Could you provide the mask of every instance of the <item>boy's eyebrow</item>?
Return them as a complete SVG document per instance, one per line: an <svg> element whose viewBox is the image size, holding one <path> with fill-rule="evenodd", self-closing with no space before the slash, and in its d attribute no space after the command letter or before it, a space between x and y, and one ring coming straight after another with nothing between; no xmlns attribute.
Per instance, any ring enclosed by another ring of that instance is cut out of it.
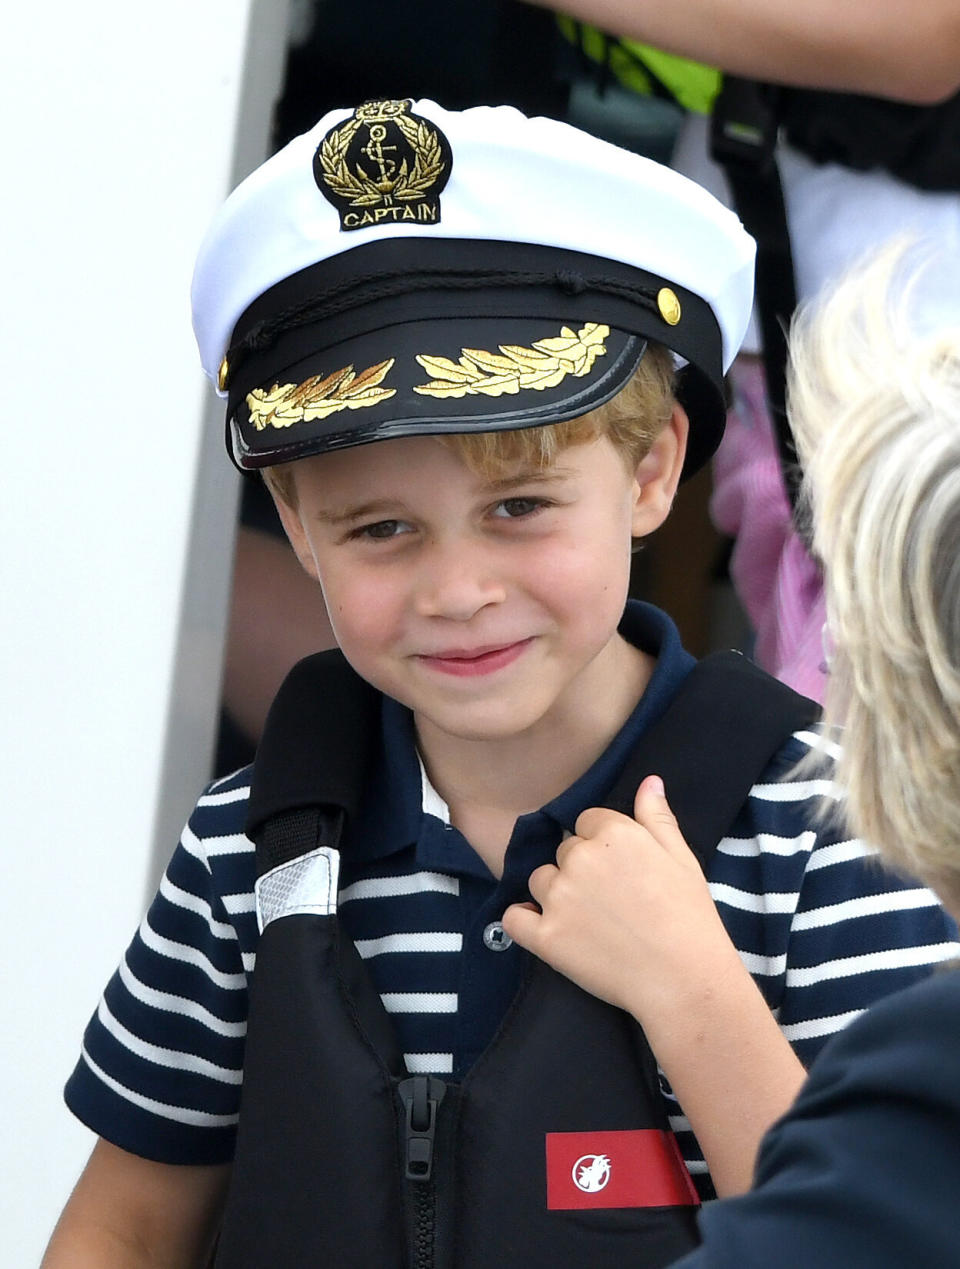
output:
<svg viewBox="0 0 960 1269"><path fill-rule="evenodd" d="M569 474L564 468L555 465L546 470L532 469L488 482L488 487L492 492L501 493L517 487L533 484L547 484L561 481Z"/></svg>
<svg viewBox="0 0 960 1269"><path fill-rule="evenodd" d="M362 518L390 513L390 518L395 519L404 511L403 504L397 500L377 499L360 504L344 507L322 508L315 512L314 519L322 523L336 525Z"/></svg>
<svg viewBox="0 0 960 1269"><path fill-rule="evenodd" d="M321 508L315 512L314 519L318 522L335 526L366 517L383 515L393 519L401 517L407 509L401 500L387 499L375 499L362 503L344 507ZM547 470L534 469L487 482L484 488L494 495L506 493L515 488L533 485L540 485L559 482L569 473L561 467L554 466Z"/></svg>

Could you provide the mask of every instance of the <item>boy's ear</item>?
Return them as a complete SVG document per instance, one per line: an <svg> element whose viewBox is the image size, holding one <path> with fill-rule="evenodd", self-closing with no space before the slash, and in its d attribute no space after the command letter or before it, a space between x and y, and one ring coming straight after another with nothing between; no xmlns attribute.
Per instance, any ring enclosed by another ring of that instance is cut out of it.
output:
<svg viewBox="0 0 960 1269"><path fill-rule="evenodd" d="M658 435L647 454L637 466L634 485L633 537L642 537L651 533L663 523L669 513L680 479L685 458L690 421L682 406L675 404L670 419Z"/></svg>
<svg viewBox="0 0 960 1269"><path fill-rule="evenodd" d="M279 517L288 539L302 567L313 580L319 581L315 559L298 511L271 489L270 491Z"/></svg>

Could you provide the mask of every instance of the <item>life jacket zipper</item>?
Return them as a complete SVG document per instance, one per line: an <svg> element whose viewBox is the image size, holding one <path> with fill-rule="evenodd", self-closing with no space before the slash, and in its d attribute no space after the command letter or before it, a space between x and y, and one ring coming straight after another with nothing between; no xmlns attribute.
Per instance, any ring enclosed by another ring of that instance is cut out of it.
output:
<svg viewBox="0 0 960 1269"><path fill-rule="evenodd" d="M416 1075L400 1082L396 1088L402 1104L402 1133L404 1176L409 1183L412 1205L411 1248L413 1269L434 1269L437 1231L437 1194L434 1174L438 1109L447 1091L444 1082L432 1076Z"/></svg>

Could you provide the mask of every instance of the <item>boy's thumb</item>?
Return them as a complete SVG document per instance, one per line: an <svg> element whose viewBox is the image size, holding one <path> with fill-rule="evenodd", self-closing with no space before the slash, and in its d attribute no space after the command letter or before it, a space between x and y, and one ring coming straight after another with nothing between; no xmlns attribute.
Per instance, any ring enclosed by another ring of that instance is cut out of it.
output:
<svg viewBox="0 0 960 1269"><path fill-rule="evenodd" d="M691 853L666 796L662 779L657 775L647 777L640 785L637 792L634 811L636 821L651 834L660 845L672 853L677 852L685 856Z"/></svg>
<svg viewBox="0 0 960 1269"><path fill-rule="evenodd" d="M666 824L675 824L675 818L667 801L663 779L657 775L649 775L642 781L637 790L634 806L634 817L639 822L655 821Z"/></svg>
<svg viewBox="0 0 960 1269"><path fill-rule="evenodd" d="M645 791L654 796L665 797L665 787L662 779L657 775L650 775L644 779L639 787L638 792Z"/></svg>

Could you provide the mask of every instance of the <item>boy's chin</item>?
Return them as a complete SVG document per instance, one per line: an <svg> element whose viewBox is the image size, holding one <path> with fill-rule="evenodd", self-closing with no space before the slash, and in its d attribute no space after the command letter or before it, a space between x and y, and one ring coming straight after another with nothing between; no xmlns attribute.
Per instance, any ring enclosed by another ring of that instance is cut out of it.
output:
<svg viewBox="0 0 960 1269"><path fill-rule="evenodd" d="M446 709L412 706L419 731L444 735L450 738L468 742L503 742L529 735L545 717L545 709L518 706L515 702L505 702L502 707L475 708L468 705Z"/></svg>

